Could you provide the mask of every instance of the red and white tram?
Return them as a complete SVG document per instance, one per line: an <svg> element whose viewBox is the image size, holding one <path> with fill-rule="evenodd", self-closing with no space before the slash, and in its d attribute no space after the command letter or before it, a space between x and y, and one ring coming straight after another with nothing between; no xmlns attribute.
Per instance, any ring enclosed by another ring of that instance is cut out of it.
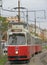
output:
<svg viewBox="0 0 47 65"><path fill-rule="evenodd" d="M12 31L8 33L8 60L11 61L29 61L31 57L31 36L27 30L22 31L24 30L16 30L19 32Z"/></svg>
<svg viewBox="0 0 47 65"><path fill-rule="evenodd" d="M7 53L8 51L8 60L11 61L29 61L33 54L37 53L42 51L42 45L41 47L42 42L41 39L40 39L37 37L30 34L29 31L28 31L24 29L18 29L14 30L11 30L8 34L8 45L7 49L8 47Z"/></svg>

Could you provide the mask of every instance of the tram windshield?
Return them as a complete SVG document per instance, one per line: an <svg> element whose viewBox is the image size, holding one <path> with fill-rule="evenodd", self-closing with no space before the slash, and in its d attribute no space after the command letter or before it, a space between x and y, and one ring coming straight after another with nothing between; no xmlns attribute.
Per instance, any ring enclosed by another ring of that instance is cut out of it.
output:
<svg viewBox="0 0 47 65"><path fill-rule="evenodd" d="M11 45L25 45L26 43L26 41L25 34L19 33L17 34L15 34L9 35L8 44Z"/></svg>

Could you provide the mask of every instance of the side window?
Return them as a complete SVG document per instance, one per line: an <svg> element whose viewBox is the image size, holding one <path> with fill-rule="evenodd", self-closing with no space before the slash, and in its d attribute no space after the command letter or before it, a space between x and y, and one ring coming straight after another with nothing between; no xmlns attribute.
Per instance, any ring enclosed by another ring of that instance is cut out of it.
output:
<svg viewBox="0 0 47 65"><path fill-rule="evenodd" d="M31 43L31 36L28 32L27 34L27 44L30 45Z"/></svg>
<svg viewBox="0 0 47 65"><path fill-rule="evenodd" d="M31 44L35 44L35 38L31 36Z"/></svg>

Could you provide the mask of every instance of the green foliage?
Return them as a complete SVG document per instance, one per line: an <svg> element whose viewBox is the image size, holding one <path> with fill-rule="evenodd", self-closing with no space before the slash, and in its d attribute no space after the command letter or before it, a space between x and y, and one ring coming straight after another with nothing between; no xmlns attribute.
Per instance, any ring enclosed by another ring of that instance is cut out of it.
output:
<svg viewBox="0 0 47 65"><path fill-rule="evenodd" d="M0 57L0 65L4 65L7 61L7 56L4 56Z"/></svg>
<svg viewBox="0 0 47 65"><path fill-rule="evenodd" d="M7 31L8 29L8 22L2 22L2 31Z"/></svg>
<svg viewBox="0 0 47 65"><path fill-rule="evenodd" d="M34 32L32 32L30 33L36 36L38 36L38 34Z"/></svg>
<svg viewBox="0 0 47 65"><path fill-rule="evenodd" d="M44 46L45 49L47 49L47 46Z"/></svg>
<svg viewBox="0 0 47 65"><path fill-rule="evenodd" d="M6 22L6 17L1 17L0 15L0 21L4 22L5 20Z"/></svg>
<svg viewBox="0 0 47 65"><path fill-rule="evenodd" d="M2 21L1 25L0 30L3 32L8 30L8 22L6 22L6 18L4 17L0 17L0 21Z"/></svg>

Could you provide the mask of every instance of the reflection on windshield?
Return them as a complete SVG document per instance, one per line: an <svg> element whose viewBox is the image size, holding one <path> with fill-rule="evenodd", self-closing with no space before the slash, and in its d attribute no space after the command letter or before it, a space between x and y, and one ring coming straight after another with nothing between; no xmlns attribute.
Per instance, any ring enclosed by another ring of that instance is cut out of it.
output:
<svg viewBox="0 0 47 65"><path fill-rule="evenodd" d="M25 45L26 41L25 35L23 34L11 34L13 35L9 35L9 40L8 41L9 45Z"/></svg>

